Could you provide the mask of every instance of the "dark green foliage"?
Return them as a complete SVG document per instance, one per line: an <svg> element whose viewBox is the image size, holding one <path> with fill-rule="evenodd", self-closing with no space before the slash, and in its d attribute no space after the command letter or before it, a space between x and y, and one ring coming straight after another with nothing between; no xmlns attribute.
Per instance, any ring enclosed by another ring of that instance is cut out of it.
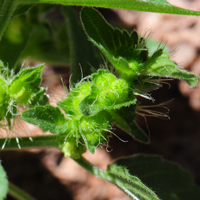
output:
<svg viewBox="0 0 200 200"><path fill-rule="evenodd" d="M131 174L133 174L139 178L148 186L163 200L187 200L191 199L196 200L200 199L200 192L199 188L195 185L191 175L187 172L183 170L177 165L173 163L168 162L157 156L148 156L140 155L138 156L130 157L117 160L116 164L127 168Z"/></svg>

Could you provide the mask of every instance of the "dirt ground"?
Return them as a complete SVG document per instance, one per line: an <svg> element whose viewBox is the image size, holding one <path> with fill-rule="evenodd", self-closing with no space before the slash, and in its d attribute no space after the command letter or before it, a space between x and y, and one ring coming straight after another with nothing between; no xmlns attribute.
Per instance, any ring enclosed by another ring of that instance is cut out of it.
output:
<svg viewBox="0 0 200 200"><path fill-rule="evenodd" d="M87 152L83 155L92 163L104 169L118 157L126 155L131 155L141 153L162 155L165 159L179 163L182 167L193 175L196 183L200 186L200 159L199 155L200 149L200 86L191 89L184 81L173 80L169 82L171 86L167 84L158 90L152 92L152 96L156 98L156 104L167 102L167 106L170 110L169 115L171 120L165 120L157 118L149 118L145 121L142 117L137 116L137 122L140 126L151 138L151 143L148 145L141 144L131 139L128 135L117 128L115 132L122 138L130 142L124 143L114 136L111 138L109 143L113 150L112 152L108 152L103 148L99 148L93 156ZM27 151L4 151L0 152L2 163L7 173L9 180L30 193L34 197L39 200L73 199L74 200L127 200L131 199L114 186L91 175L69 158L64 158L62 153L56 149L38 149ZM183 16L140 12L114 9L99 9L106 19L111 23L126 27L130 29L136 29L141 35L150 30L152 39L166 43L169 46L171 59L177 63L181 67L200 75L200 18L191 16ZM61 97L64 93L60 79L60 74L67 83L70 72L62 68L55 68L52 66L45 68L44 76L52 76L54 81L44 77L43 87L48 86L52 91L57 91ZM188 9L200 10L200 0L170 0L169 2ZM40 130L36 127L31 125L26 125L32 135L42 134ZM147 100L140 99L141 104L150 104ZM56 102L52 96L52 101ZM8 196L8 200L13 199Z"/></svg>

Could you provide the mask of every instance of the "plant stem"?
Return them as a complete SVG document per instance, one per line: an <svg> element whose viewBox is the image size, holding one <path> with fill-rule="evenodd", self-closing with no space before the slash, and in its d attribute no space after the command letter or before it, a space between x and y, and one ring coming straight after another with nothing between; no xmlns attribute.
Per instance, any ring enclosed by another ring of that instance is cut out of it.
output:
<svg viewBox="0 0 200 200"><path fill-rule="evenodd" d="M19 138L19 143L16 139L16 138L7 139L4 150L5 148L6 150L10 149L18 149L19 147L24 149L25 148L39 148L50 147L61 148L62 144L63 144L64 140L65 137L57 135L47 135L49 136L45 136L29 137L25 137ZM6 139L0 139L0 147L3 147Z"/></svg>
<svg viewBox="0 0 200 200"><path fill-rule="evenodd" d="M19 3L18 0L4 0L4 2L0 10L0 41L2 37L7 26L10 21L11 18Z"/></svg>
<svg viewBox="0 0 200 200"><path fill-rule="evenodd" d="M81 157L78 159L72 159L76 162L86 170L97 177L112 183L114 184L116 183L113 183L111 179L112 179L109 175L109 173L105 170L103 170L93 165L88 161L85 158Z"/></svg>
<svg viewBox="0 0 200 200"><path fill-rule="evenodd" d="M130 183L130 180L126 179L126 174L123 175L125 176L117 176L113 170L113 174L109 169L107 170L103 170L93 165L82 157L78 159L74 159L78 164L91 173L97 177L102 179L115 185L125 193L131 197L133 199L141 199L139 198L136 197L142 196L145 198L141 198L144 199L149 200L151 199L158 200L158 197L149 189L140 182L136 181L134 184L134 181ZM133 184L130 188L129 184ZM129 177L131 176L129 175L128 175Z"/></svg>
<svg viewBox="0 0 200 200"><path fill-rule="evenodd" d="M105 173L106 171L99 168L93 165L84 158L82 157L78 158L80 159L72 159L75 161L81 166L89 172L96 176L99 174L99 176L97 177L102 178L104 179Z"/></svg>
<svg viewBox="0 0 200 200"><path fill-rule="evenodd" d="M18 200L34 200L36 199L32 197L27 193L16 186L14 184L10 183L9 184L8 194Z"/></svg>

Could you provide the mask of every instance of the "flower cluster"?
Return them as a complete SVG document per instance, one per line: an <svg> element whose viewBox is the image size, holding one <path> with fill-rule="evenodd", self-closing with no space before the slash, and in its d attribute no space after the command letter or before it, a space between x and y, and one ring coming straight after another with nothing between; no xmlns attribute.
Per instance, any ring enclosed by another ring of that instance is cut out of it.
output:
<svg viewBox="0 0 200 200"><path fill-rule="evenodd" d="M8 125L10 129L11 128L13 123L12 122L14 118L15 120L15 116L19 115L18 110L18 106L31 108L30 107L37 105L42 105L47 104L48 100L44 93L45 93L45 89L40 87L41 79L41 72L44 66L42 65L37 67L22 69L18 74L14 75L12 71L5 67L1 61L0 66L0 72L1 70L0 79L0 118L1 122L6 120L6 125Z"/></svg>

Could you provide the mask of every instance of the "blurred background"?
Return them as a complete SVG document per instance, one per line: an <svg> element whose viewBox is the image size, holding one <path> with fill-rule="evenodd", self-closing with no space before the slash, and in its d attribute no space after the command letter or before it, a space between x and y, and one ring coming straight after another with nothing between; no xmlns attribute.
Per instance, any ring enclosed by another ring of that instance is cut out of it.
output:
<svg viewBox="0 0 200 200"><path fill-rule="evenodd" d="M171 120L137 116L136 120L139 125L151 139L151 144L145 145L133 140L125 133L115 126L114 131L120 138L130 142L123 142L114 136L111 137L109 143L109 151L104 148L99 148L94 155L87 152L83 155L92 163L103 169L117 158L127 155L132 155L141 153L148 154L156 154L161 156L170 161L177 163L184 169L190 172L193 176L196 183L200 185L200 120L200 85L190 88L185 82L177 80L169 80L158 90L150 92L156 100L154 105L166 102L166 107L170 110L168 114ZM26 191L39 200L53 200L57 199L78 200L127 200L131 199L114 186L93 176L80 167L71 158L64 158L62 152L56 149L32 149L30 150L0 151L0 157L4 168L10 181ZM192 16L183 16L142 12L112 9L98 9L108 21L114 26L126 28L130 30L136 29L140 35L150 35L149 47L152 49L157 47L161 42L167 46L166 50L170 52L170 58L182 68L193 72L200 75L200 18ZM67 54L65 59L60 59L60 63L49 62L38 56L33 58L28 56L24 52L25 65L34 66L45 62L45 67L43 73L43 81L42 86L47 87L50 97L50 101L54 104L65 96L61 76L65 85L69 85L70 70ZM55 6L39 17L48 24L51 21L53 25L49 25L52 29L56 29L64 21L60 12L61 6ZM15 129L15 133L20 136L28 135L32 136L44 134L36 127L32 125L19 121L19 125ZM178 6L189 9L200 10L200 1L196 0L170 0L169 2ZM152 105L152 103L141 98L139 101L141 105ZM64 35L60 34L61 42L67 40ZM78 17L79 6L72 9L74 9ZM48 48L48 42L45 48L45 42L42 43L44 50ZM155 108L162 112L167 112L162 108ZM26 127L26 131L21 129L22 124ZM60 51L66 48L64 44ZM57 37L53 33L50 37ZM14 199L8 196L8 200ZM33 24L35 18L31 19Z"/></svg>

